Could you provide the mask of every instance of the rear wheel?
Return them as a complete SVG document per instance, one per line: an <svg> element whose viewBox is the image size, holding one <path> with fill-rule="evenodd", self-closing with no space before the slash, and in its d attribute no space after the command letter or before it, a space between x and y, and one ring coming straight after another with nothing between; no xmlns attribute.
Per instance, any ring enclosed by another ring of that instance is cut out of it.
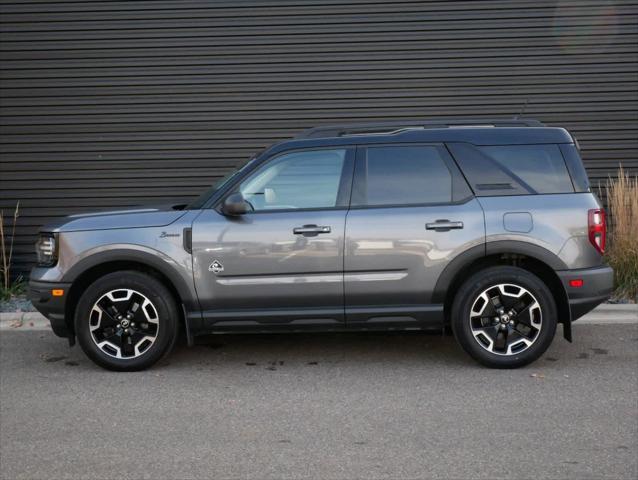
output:
<svg viewBox="0 0 638 480"><path fill-rule="evenodd" d="M75 328L79 343L85 353L97 364L108 369L122 371L133 371L148 368L170 351L177 337L178 329L178 311L170 291L157 279L137 271L114 272L99 279L89 286L80 299L75 313Z"/></svg>
<svg viewBox="0 0 638 480"><path fill-rule="evenodd" d="M527 271L517 267L499 266L481 270L469 278L460 288L455 298L452 310L452 328L455 336L465 351L482 364L497 368L515 368L531 363L542 355L552 342L555 333L557 321L557 311L555 302L548 288L538 277Z"/></svg>

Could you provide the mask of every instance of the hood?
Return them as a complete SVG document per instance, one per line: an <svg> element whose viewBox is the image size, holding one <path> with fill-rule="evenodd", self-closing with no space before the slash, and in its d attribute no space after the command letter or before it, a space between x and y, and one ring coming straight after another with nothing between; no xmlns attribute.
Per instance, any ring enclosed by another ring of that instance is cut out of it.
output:
<svg viewBox="0 0 638 480"><path fill-rule="evenodd" d="M151 207L143 207L132 209L71 215L51 224L42 227L40 231L51 232L65 232L99 230L153 227L160 227L168 225L177 220L185 214L184 205L163 205Z"/></svg>

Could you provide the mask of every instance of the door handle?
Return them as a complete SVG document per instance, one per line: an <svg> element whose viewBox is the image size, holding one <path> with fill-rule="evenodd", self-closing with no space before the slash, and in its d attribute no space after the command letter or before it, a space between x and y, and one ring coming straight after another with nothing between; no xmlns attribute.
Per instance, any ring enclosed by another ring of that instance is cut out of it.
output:
<svg viewBox="0 0 638 480"><path fill-rule="evenodd" d="M325 233L331 233L331 227L329 226L305 225L305 226L293 228L293 232L295 235L314 236Z"/></svg>
<svg viewBox="0 0 638 480"><path fill-rule="evenodd" d="M464 225L463 226L463 222L457 221L450 221L446 219L439 219L434 222L430 223L426 223L426 230L433 230L439 232L443 232L448 231L452 229L462 229Z"/></svg>

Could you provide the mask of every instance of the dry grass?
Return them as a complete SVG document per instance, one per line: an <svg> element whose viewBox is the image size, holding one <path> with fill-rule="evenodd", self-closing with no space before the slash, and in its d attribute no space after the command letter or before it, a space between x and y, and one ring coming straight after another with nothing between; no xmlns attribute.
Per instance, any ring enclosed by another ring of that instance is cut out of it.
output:
<svg viewBox="0 0 638 480"><path fill-rule="evenodd" d="M4 225L4 215L0 209L0 270L2 274L0 288L0 299L5 300L18 293L24 289L24 283L20 277L12 282L11 279L11 266L16 226L19 215L19 202L18 202L12 216L11 233L10 239L6 239Z"/></svg>
<svg viewBox="0 0 638 480"><path fill-rule="evenodd" d="M638 296L638 177L632 177L620 167L616 178L609 178L606 187L608 207L610 215L610 224L607 253L607 258L610 264L615 269L616 296L636 300Z"/></svg>

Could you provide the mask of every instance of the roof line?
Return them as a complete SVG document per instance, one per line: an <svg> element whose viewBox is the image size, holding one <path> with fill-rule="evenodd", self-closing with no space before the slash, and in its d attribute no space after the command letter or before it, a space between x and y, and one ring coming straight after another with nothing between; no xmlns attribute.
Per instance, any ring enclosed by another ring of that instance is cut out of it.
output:
<svg viewBox="0 0 638 480"><path fill-rule="evenodd" d="M546 125L535 119L460 119L418 120L408 120L384 122L353 124L330 125L315 127L304 131L297 135L295 139L314 138L320 138L363 135L388 135L400 133L406 130L440 128L450 128L513 127L542 127Z"/></svg>

